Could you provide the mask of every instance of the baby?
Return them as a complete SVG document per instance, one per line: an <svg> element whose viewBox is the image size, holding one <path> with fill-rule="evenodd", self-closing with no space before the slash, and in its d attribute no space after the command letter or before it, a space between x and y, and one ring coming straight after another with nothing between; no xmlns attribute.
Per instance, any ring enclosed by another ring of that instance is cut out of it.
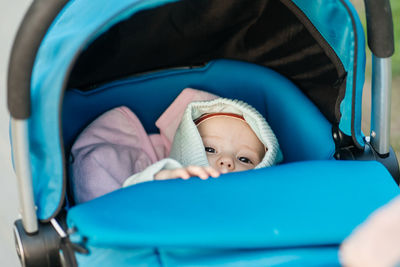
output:
<svg viewBox="0 0 400 267"><path fill-rule="evenodd" d="M204 149L206 153L208 162L210 166L203 167L199 166L187 166L189 167L170 170L164 170L157 173L153 179L158 180L172 178L180 178L187 179L191 176L197 176L203 179L210 177L218 177L220 173L232 172L252 169L260 163L264 156L266 151L266 147L258 138L246 122L243 117L232 113L214 113L212 114L206 114L194 121L196 125L204 145Z"/></svg>
<svg viewBox="0 0 400 267"><path fill-rule="evenodd" d="M241 101L221 98L211 94L193 89L185 89L157 121L156 125L160 130L160 134L147 135L138 118L126 107L119 107L107 112L98 118L81 133L71 150L71 160L70 169L74 198L77 203L81 203L115 190L119 188L147 181L173 179L178 178L187 179L192 176L196 176L202 179L217 177L222 173L233 172L271 166L283 160L276 137L261 114L251 106Z"/></svg>
<svg viewBox="0 0 400 267"><path fill-rule="evenodd" d="M126 186L149 180L162 180L176 178L187 179L192 176L197 176L204 180L210 177L218 177L220 173L240 171L271 166L281 161L282 157L276 137L262 115L251 106L241 101L222 98L218 98L213 100L193 102L187 106L173 140L171 151L169 157L128 178L122 186Z"/></svg>

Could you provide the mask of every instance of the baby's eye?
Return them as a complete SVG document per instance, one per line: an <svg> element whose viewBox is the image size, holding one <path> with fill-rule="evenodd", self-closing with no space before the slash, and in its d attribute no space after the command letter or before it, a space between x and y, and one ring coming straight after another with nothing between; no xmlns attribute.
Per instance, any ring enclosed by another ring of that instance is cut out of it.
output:
<svg viewBox="0 0 400 267"><path fill-rule="evenodd" d="M210 147L205 147L205 151L209 153L216 153L216 150L214 148Z"/></svg>
<svg viewBox="0 0 400 267"><path fill-rule="evenodd" d="M249 164L253 164L253 162L249 159L246 157L238 157L238 160L244 163Z"/></svg>

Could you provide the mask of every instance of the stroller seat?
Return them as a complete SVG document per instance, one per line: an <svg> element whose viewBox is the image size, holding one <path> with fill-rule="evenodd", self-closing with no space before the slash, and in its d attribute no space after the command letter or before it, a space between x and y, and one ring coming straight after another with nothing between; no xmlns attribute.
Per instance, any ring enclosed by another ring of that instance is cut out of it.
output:
<svg viewBox="0 0 400 267"><path fill-rule="evenodd" d="M153 266L184 266L217 264L234 266L240 254L240 261L246 264L266 266L292 264L307 265L337 262L337 246L350 232L354 226L365 219L364 215L397 194L392 179L382 165L366 162L353 163L333 160L335 148L331 134L331 125L308 98L292 83L273 70L249 63L231 60L220 59L199 67L166 70L136 76L106 84L88 92L72 89L66 92L63 106L64 138L66 146L70 146L78 133L95 118L107 110L120 105L128 106L137 114L148 132L156 132L154 121L184 88L189 87L200 89L225 97L241 99L253 105L269 122L279 141L284 157L284 163L274 167L228 174L216 179L201 181L195 178L185 181L180 179L145 183L118 190L71 208L68 213L67 221L69 228L77 231L70 236L72 241L89 249L89 254L76 254L78 262L83 265L107 266L113 264L120 266L147 264ZM363 193L356 202L349 203L353 193L362 184L362 192L368 192L372 186L386 193L365 204L368 197ZM349 216L358 205L365 209L354 216ZM377 183L375 176L384 174L385 178ZM353 171L359 171L363 176L353 177ZM341 194L341 201L337 203L336 194ZM342 219L348 215L349 221L343 224ZM303 246L316 247L312 252ZM349 190L341 192L345 186Z"/></svg>
<svg viewBox="0 0 400 267"><path fill-rule="evenodd" d="M278 139L284 156L284 164L258 170L226 174L219 178L202 181L195 178L185 181L180 179L145 183L118 190L71 208L68 213L67 221L69 228L77 231L71 235L72 241L90 249L90 254L76 254L79 263L100 266L111 264L122 266L145 263L154 266L162 265L180 266L202 264L235 264L237 254L241 254L240 259L247 264L269 266L295 262L300 265L337 261L337 246L368 213L397 194L392 178L382 165L372 162L346 162L333 160L335 148L331 134L331 125L308 98L292 83L273 70L249 63L231 60L219 59L200 67L166 70L132 77L106 84L88 92L72 89L67 91L64 98L63 115L65 144L69 147L80 130L105 111L120 105L128 106L137 114L148 132L156 132L154 121L184 88L189 87L200 89L225 97L241 99L251 104L266 117ZM367 194L362 193L357 201L349 202L358 187L363 192L370 192L372 187L384 193L369 201ZM359 212L357 216L349 216L355 208L362 206L364 210ZM318 246L322 244L333 244L309 250L303 246ZM341 201L336 203L338 194L342 195ZM354 172L359 172L364 174L354 177ZM348 216L346 223L341 220Z"/></svg>
<svg viewBox="0 0 400 267"><path fill-rule="evenodd" d="M68 213L68 226L76 231L71 237L74 242L90 248L90 255L76 255L82 265L91 264L102 266L113 264L120 266L138 264L183 266L201 263L205 265L214 263L216 258L222 264L233 264L237 259L235 255L240 254L241 261L254 265L267 265L293 263L293 255L298 256L297 265L337 261L337 245L320 247L311 251L297 245L316 246L327 243L337 244L350 232L353 226L363 220L363 216L355 216L339 229L334 226L360 202L355 202L347 208L343 207L361 181L364 187L379 186L385 191L382 202L397 194L396 190L388 190L393 182L389 175L377 184L373 176L386 170L378 164L333 161L335 148L331 134L331 125L308 98L292 83L273 70L249 63L231 60L219 59L200 67L165 70L132 77L106 84L88 92L72 89L66 92L63 106L64 138L66 146L70 146L78 133L95 118L107 110L120 105L128 106L137 114L148 132L156 132L154 121L184 88L189 87L200 89L225 97L241 99L251 104L266 117L278 139L284 156L284 164L269 168L228 174L215 180L200 181L199 179L158 181L140 184L112 192L96 199L71 208ZM342 194L343 201L336 204L334 195L344 186L355 189ZM355 169L369 173L367 177L359 178L348 184ZM365 206L364 214L377 205L375 200ZM362 196L359 201L366 200Z"/></svg>

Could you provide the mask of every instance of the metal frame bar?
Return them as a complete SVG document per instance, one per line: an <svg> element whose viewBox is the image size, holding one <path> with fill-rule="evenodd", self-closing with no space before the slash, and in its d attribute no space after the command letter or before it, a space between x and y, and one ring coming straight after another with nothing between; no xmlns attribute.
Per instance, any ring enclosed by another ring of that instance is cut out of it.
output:
<svg viewBox="0 0 400 267"><path fill-rule="evenodd" d="M11 120L12 145L13 149L13 157L17 182L20 205L20 212L24 228L28 234L32 234L38 231L38 221L36 213L36 209L33 190L31 166L29 155L28 125L27 120L21 120L13 118Z"/></svg>
<svg viewBox="0 0 400 267"><path fill-rule="evenodd" d="M371 143L375 151L382 156L390 154L390 130L391 108L391 85L392 81L391 66L391 58L380 58L372 54L372 68L371 101Z"/></svg>

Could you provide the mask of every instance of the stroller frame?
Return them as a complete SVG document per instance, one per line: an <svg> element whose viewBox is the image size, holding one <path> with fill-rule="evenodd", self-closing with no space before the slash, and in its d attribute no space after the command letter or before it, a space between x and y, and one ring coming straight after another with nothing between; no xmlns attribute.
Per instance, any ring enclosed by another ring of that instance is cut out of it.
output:
<svg viewBox="0 0 400 267"><path fill-rule="evenodd" d="M40 255L51 255L51 259L57 258L58 263L71 264L68 258L68 250L71 246L65 246L64 255L58 259L60 242L68 243L68 237L53 217L49 222L39 222L36 212L32 184L32 175L29 159L29 144L27 122L31 114L30 105L30 79L36 55L40 45L52 22L68 1L51 1L43 0L33 2L21 24L15 39L9 64L8 79L8 105L11 116L11 127L13 150L13 160L16 173L20 203L21 220L17 221L14 229L17 245L17 251L23 266L47 265L53 266L51 262ZM372 100L370 144L366 143L366 149L361 152L353 146L349 149L343 149L340 159L374 159L384 164L399 183L399 174L397 161L394 153L390 146L390 110L391 88L391 57L394 51L393 25L389 0L365 0L368 32L368 44L372 52ZM342 143L341 147L346 147L350 139L339 132L334 132L333 136L336 143ZM377 26L373 23L379 22ZM38 253L38 249L43 250Z"/></svg>

